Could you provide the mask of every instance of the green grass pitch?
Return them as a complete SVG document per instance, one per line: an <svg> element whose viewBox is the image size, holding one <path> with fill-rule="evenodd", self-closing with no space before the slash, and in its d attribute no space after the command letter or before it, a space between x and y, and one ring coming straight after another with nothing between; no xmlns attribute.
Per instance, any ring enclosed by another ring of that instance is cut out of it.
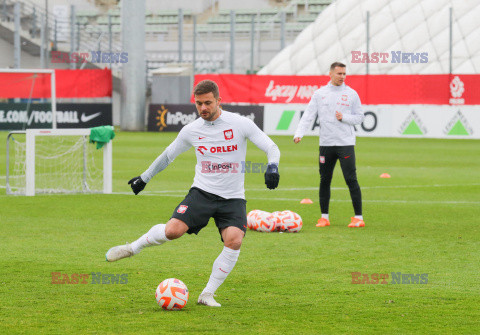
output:
<svg viewBox="0 0 480 335"><path fill-rule="evenodd" d="M213 221L197 236L186 236L158 247L147 248L137 256L114 263L106 263L104 254L112 246L135 240L155 224L167 221L175 207L187 192L193 180L195 158L193 149L180 156L163 172L156 176L138 197L131 193L127 181L143 172L174 138L175 134L118 132L114 142L114 195L58 195L27 197L5 196L5 144L0 145L0 235L0 333L58 334L63 333L96 334L173 334L177 333L208 334L433 333L477 333L480 328L480 228L480 141L470 140L357 138L357 175L362 189L366 227L362 229L346 228L354 211L338 163L332 184L331 227L315 228L319 216L318 195L318 137L307 137L298 145L294 145L291 137L272 136L281 149L280 184L276 191L266 190L262 174L246 174L247 210L258 209L273 211L290 209L302 215L304 227L299 234L247 232L237 265L217 293L217 301L223 305L218 309L196 305L196 299L208 280L213 262L223 247ZM155 288L162 280L171 277L182 279L190 290L190 301L181 312L167 312L158 307L154 296ZM91 284L91 275L87 284L52 284L52 271L67 274L128 274L127 284ZM428 274L427 284L392 284L392 273ZM352 284L352 272L364 274L388 274L387 284ZM266 162L265 154L249 143L247 161ZM312 198L314 205L300 205L301 198ZM391 174L391 179L378 178L384 172Z"/></svg>

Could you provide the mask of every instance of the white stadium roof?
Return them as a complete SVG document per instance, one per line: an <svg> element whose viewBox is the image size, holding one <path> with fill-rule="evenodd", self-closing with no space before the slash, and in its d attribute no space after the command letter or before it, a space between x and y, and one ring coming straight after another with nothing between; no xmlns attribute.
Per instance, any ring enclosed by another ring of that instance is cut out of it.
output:
<svg viewBox="0 0 480 335"><path fill-rule="evenodd" d="M453 73L462 74L480 74L480 1L458 0L337 0L320 13L315 21L299 34L294 43L286 47L258 72L258 74L283 75L323 75L328 73L329 65L336 60L347 64L347 74L366 74L366 63L352 63L352 51L366 52L366 24L367 10L370 14L370 56L374 52L389 54L387 63L369 63L369 74L442 74L449 73L449 16L449 7L453 8ZM392 51L404 53L428 53L428 61L423 63L404 63L392 62Z"/></svg>

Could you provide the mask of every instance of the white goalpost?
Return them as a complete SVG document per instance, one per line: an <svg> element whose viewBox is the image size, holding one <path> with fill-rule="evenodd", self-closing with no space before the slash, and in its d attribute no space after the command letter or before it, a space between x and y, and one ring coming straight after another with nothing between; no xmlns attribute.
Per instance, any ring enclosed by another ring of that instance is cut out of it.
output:
<svg viewBox="0 0 480 335"><path fill-rule="evenodd" d="M10 133L7 138L7 159L6 194L33 196L40 193L112 193L112 140L105 144L101 150L96 149L94 144L89 144L90 129L28 129L24 131L15 131Z"/></svg>

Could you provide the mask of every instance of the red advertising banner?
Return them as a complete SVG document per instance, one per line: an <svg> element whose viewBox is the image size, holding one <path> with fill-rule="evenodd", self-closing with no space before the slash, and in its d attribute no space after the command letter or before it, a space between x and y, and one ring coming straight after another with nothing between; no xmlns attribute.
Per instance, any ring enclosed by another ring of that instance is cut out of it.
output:
<svg viewBox="0 0 480 335"><path fill-rule="evenodd" d="M416 104L453 105L480 105L480 75L441 75L347 75L346 84L356 90L363 104L373 105L382 104ZM308 103L314 91L329 82L329 76L282 76L260 75L212 74L195 75L195 84L206 79L211 79L219 85L222 102L227 103L244 103L255 104L278 103Z"/></svg>
<svg viewBox="0 0 480 335"><path fill-rule="evenodd" d="M107 69L64 70L55 70L56 80L56 98L81 98L112 97L112 79L111 70ZM47 98L51 97L51 87L50 74L42 73L0 73L0 98Z"/></svg>

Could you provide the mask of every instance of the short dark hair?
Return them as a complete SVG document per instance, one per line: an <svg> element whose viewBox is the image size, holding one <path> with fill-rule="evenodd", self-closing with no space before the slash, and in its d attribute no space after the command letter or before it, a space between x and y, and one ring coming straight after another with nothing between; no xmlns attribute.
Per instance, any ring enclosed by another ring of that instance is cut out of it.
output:
<svg viewBox="0 0 480 335"><path fill-rule="evenodd" d="M194 89L194 95L201 95L209 93L213 93L214 98L217 99L219 98L219 90L218 86L214 81L208 80L203 80L196 85Z"/></svg>
<svg viewBox="0 0 480 335"><path fill-rule="evenodd" d="M332 63L330 67L330 71L332 71L336 68L334 67L339 67L346 68L346 65L342 63L338 62L333 62L335 63Z"/></svg>

